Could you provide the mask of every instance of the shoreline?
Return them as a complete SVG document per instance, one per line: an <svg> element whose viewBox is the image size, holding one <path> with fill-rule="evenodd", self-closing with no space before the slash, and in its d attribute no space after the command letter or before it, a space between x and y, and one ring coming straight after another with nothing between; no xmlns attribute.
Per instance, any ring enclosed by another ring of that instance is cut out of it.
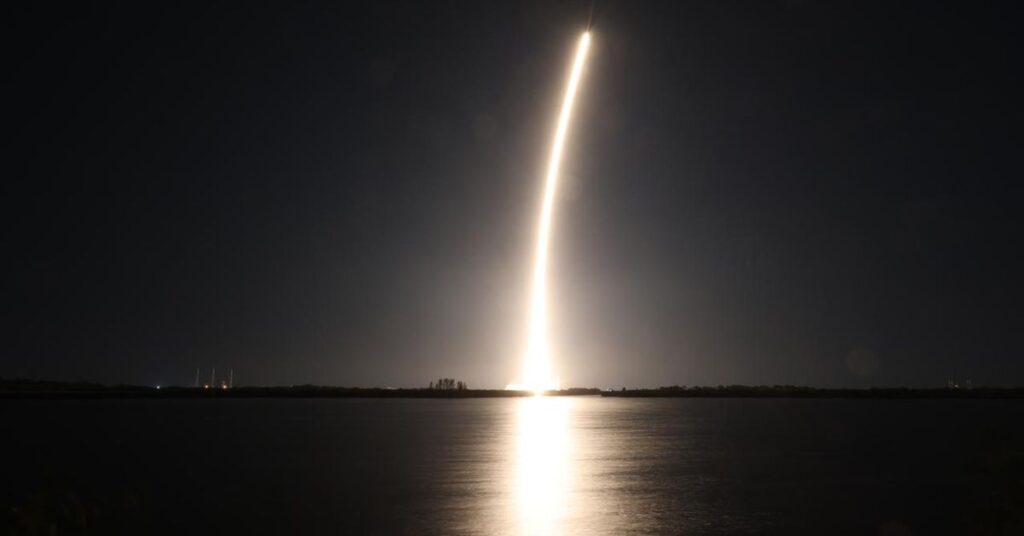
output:
<svg viewBox="0 0 1024 536"><path fill-rule="evenodd" d="M534 392L497 389L437 389L419 388L407 389L304 386L282 387L239 387L223 389L171 387L162 388L129 386L106 387L98 386L61 388L49 384L44 387L27 386L18 388L0 385L0 400L25 399L235 399L258 398L407 398L440 399L503 398L514 398L534 396ZM595 396L601 393L598 389L574 389L546 392L544 396Z"/></svg>
<svg viewBox="0 0 1024 536"><path fill-rule="evenodd" d="M450 399L515 398L535 396L533 392L496 389L363 388L310 386L270 387L238 387L227 389L216 389L179 387L103 386L91 384L56 384L48 382L24 382L0 385L0 400L39 399L231 399L276 398L311 399L319 398ZM717 398L836 399L1024 399L1024 388L977 388L971 389L937 388L918 389L904 388L834 389L788 386L724 386L720 387L667 387L652 389L624 389L613 391L594 388L576 388L545 392L543 396L598 396L612 398Z"/></svg>

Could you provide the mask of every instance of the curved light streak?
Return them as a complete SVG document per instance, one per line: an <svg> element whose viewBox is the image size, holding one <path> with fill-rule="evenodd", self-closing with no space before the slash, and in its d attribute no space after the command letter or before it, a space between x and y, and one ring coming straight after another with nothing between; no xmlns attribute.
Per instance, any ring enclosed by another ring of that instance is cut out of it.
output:
<svg viewBox="0 0 1024 536"><path fill-rule="evenodd" d="M553 370L548 332L547 280L550 237L560 168L566 136L569 128L571 114L586 57L590 44L590 33L585 31L579 39L572 68L558 120L547 170L537 233L534 264L532 274L532 287L529 314L529 330L522 388L533 391L539 394L546 390L559 388L559 381Z"/></svg>

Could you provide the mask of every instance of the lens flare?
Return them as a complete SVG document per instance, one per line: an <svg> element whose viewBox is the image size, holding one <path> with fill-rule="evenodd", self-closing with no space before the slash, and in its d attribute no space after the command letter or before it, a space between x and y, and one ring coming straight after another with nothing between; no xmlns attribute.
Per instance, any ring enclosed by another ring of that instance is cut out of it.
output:
<svg viewBox="0 0 1024 536"><path fill-rule="evenodd" d="M547 170L538 224L530 301L528 333L523 382L515 387L540 393L544 391L559 388L559 378L554 374L548 330L547 278L550 237L561 161L566 137L569 127L571 115L585 60L590 44L590 32L585 32L579 39L567 87L558 120Z"/></svg>

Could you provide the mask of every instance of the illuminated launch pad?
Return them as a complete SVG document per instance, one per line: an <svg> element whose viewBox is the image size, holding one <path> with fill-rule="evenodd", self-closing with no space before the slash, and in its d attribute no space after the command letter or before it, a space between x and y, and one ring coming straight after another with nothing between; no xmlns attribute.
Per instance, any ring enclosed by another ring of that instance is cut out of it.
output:
<svg viewBox="0 0 1024 536"><path fill-rule="evenodd" d="M591 39L589 32L584 32L579 39L560 113L558 119L546 174L537 230L528 323L528 334L522 380L519 384L510 384L507 389L529 390L540 393L546 390L559 390L559 379L554 370L548 327L547 277L551 230L560 169L564 146L570 123L572 110Z"/></svg>

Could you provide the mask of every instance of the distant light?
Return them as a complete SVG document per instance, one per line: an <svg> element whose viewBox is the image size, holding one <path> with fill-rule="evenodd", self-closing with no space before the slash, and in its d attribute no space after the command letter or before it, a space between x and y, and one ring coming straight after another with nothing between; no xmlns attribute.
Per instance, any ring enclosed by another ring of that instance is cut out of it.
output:
<svg viewBox="0 0 1024 536"><path fill-rule="evenodd" d="M209 387L209 384L204 384L204 389L209 389L210 385Z"/></svg>
<svg viewBox="0 0 1024 536"><path fill-rule="evenodd" d="M156 385L156 389L158 390L162 388L161 387L160 385Z"/></svg>

